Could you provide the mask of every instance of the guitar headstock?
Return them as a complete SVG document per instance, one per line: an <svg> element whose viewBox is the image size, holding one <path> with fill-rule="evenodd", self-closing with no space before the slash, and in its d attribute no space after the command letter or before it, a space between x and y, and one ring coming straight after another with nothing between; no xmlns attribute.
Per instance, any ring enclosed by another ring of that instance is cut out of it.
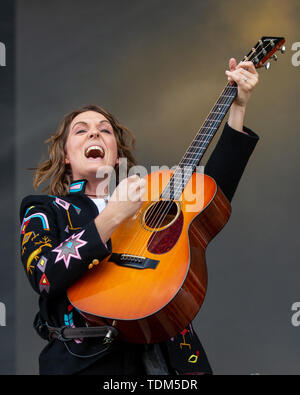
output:
<svg viewBox="0 0 300 395"><path fill-rule="evenodd" d="M285 37L273 37L263 36L251 50L248 55L244 57L243 61L252 61L256 68L265 67L269 69L271 63L267 60L271 58L277 62L277 56L274 52L281 51L283 54L285 51L285 47L284 45L285 41Z"/></svg>

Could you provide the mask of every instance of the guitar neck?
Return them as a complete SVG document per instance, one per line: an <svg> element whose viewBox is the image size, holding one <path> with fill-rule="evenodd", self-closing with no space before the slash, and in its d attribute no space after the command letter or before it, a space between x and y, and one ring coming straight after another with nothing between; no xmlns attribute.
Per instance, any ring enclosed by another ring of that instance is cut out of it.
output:
<svg viewBox="0 0 300 395"><path fill-rule="evenodd" d="M228 83L225 87L209 114L179 163L174 173L166 187L162 193L161 198L179 199L180 196L195 169L201 160L208 147L229 109L237 94L237 86Z"/></svg>
<svg viewBox="0 0 300 395"><path fill-rule="evenodd" d="M162 199L167 199L178 200L191 176L194 171L201 160L212 139L216 133L237 94L237 85L228 83L223 90L216 103L181 160L169 181L159 197ZM256 69L264 65L268 70L270 63L266 60L271 59L277 60L277 56L275 52L280 50L283 54L285 51L285 37L277 37L263 36L244 58L244 61L252 61Z"/></svg>
<svg viewBox="0 0 300 395"><path fill-rule="evenodd" d="M206 150L218 129L229 109L237 94L237 86L233 85L227 84L200 129L189 147L183 157L179 164L179 167L188 166L196 167L202 158Z"/></svg>

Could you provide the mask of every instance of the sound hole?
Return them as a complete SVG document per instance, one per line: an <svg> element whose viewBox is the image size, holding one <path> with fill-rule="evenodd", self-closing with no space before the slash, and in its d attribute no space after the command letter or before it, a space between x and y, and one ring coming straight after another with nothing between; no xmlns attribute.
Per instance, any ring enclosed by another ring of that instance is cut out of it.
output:
<svg viewBox="0 0 300 395"><path fill-rule="evenodd" d="M179 214L179 206L176 202L168 200L161 200L149 206L144 215L144 222L146 226L152 229L160 229L165 228L171 225L177 218Z"/></svg>

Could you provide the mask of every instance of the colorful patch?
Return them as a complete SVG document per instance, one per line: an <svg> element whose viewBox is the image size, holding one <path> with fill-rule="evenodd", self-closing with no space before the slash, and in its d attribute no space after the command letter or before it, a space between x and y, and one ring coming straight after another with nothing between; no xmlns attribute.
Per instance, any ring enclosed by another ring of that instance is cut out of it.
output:
<svg viewBox="0 0 300 395"><path fill-rule="evenodd" d="M26 244L29 240L32 235L34 235L34 232L32 231L30 232L25 233L22 241L22 246L23 248L25 243Z"/></svg>
<svg viewBox="0 0 300 395"><path fill-rule="evenodd" d="M183 346L185 346L189 348L190 349L191 349L191 345L190 343L186 343L185 337L186 333L190 332L186 329L184 329L181 333L181 334L183 338L183 342L180 343L180 348L182 349Z"/></svg>
<svg viewBox="0 0 300 395"><path fill-rule="evenodd" d="M67 269L68 269L70 261L72 257L76 259L81 259L78 249L88 243L85 241L80 239L84 232L84 230L78 234L74 234L68 238L68 239L63 242L56 248L51 251L53 252L57 252L58 254L56 258L55 263L59 261L59 260L63 260Z"/></svg>
<svg viewBox="0 0 300 395"><path fill-rule="evenodd" d="M37 265L38 268L43 272L45 272L45 270L47 262L47 258L46 258L43 256L42 256L39 261Z"/></svg>
<svg viewBox="0 0 300 395"><path fill-rule="evenodd" d="M23 221L23 222L21 226L21 234L25 234L26 228L30 221L29 220L27 221Z"/></svg>
<svg viewBox="0 0 300 395"><path fill-rule="evenodd" d="M80 182L75 182L70 185L69 192L72 193L76 193L82 191L83 187L84 187L85 181L78 181Z"/></svg>
<svg viewBox="0 0 300 395"><path fill-rule="evenodd" d="M71 305L69 305L68 308L69 313L68 314L64 314L64 322L66 326L71 326L69 327L75 328L74 322L73 319L73 312L71 311L73 308L73 306ZM75 339L73 340L77 343L82 343L83 339Z"/></svg>
<svg viewBox="0 0 300 395"><path fill-rule="evenodd" d="M34 267L32 264L35 259L35 261L39 260L39 255L44 247L52 247L52 244L49 242L51 241L48 237L44 236L41 241L37 242L35 242L35 245L39 245L40 244L39 248L38 248L31 253L28 258L26 266L27 272L28 273L29 271L31 275L32 273L32 269L34 269Z"/></svg>
<svg viewBox="0 0 300 395"><path fill-rule="evenodd" d="M56 196L55 203L58 205L62 207L66 210L68 210L70 206L70 203L67 202L57 197Z"/></svg>
<svg viewBox="0 0 300 395"><path fill-rule="evenodd" d="M43 274L40 281L39 286L40 291L41 293L44 289L48 294L49 292L50 284L45 274Z"/></svg>
<svg viewBox="0 0 300 395"><path fill-rule="evenodd" d="M36 233L32 231L30 232L25 233L22 241L22 255L23 255L26 249L26 248L25 244L30 241L30 238L32 242L38 235L39 237L39 234L34 234ZM32 239L31 238L31 236L33 236Z"/></svg>
<svg viewBox="0 0 300 395"><path fill-rule="evenodd" d="M41 220L42 224L44 230L48 231L50 230L49 225L49 223L46 215L42 213L36 213L26 217L26 213L21 226L21 234L25 234L25 230L30 220L31 220L34 218L38 218Z"/></svg>
<svg viewBox="0 0 300 395"><path fill-rule="evenodd" d="M192 354L188 359L188 362L191 363L197 363L199 355L199 351L197 349L196 354Z"/></svg>
<svg viewBox="0 0 300 395"><path fill-rule="evenodd" d="M81 228L79 227L73 227L70 216L69 209L72 205L78 215L80 214L81 210L81 209L73 204L61 199L56 196L50 195L47 196L51 197L56 199L53 202L53 203L57 208L61 207L65 209L66 210L69 224L66 228L65 231L68 232L70 228L70 230L78 230Z"/></svg>
<svg viewBox="0 0 300 395"><path fill-rule="evenodd" d="M80 214L81 210L81 209L73 204L72 205L75 209L78 215Z"/></svg>

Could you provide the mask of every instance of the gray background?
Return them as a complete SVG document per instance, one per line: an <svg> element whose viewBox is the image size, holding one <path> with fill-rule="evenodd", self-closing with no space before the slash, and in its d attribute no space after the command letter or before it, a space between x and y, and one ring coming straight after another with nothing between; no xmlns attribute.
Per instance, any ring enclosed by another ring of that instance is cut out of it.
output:
<svg viewBox="0 0 300 395"><path fill-rule="evenodd" d="M300 40L299 22L300 4L298 0L281 1L189 0L90 0L82 1L60 0L42 1L17 1L16 18L16 99L15 167L16 207L16 246L18 246L18 207L23 196L33 193L31 172L26 170L41 161L44 140L54 131L63 115L73 109L89 103L97 103L106 108L135 133L137 138L136 156L140 164L173 166L178 162L226 83L225 71L230 56L240 60L263 35L285 36L287 40L287 54L279 57L280 61L273 64L269 72L261 71L260 83L250 101L245 123L260 135L260 141L250 161L233 201L233 211L229 223L210 245L207 251L209 286L204 304L195 320L195 326L216 374L300 374L300 329L291 325L291 305L300 299L300 275L298 243L300 189L298 184L300 136L299 125L300 69L291 65L291 43ZM36 374L38 370L38 355L44 344L33 332L32 322L37 309L37 298L26 279L18 254L16 254L16 374ZM204 159L205 163L220 134L220 130Z"/></svg>
<svg viewBox="0 0 300 395"><path fill-rule="evenodd" d="M1 197L0 245L1 257L0 294L0 300L5 306L5 314L1 318L0 325L4 325L2 319L5 318L5 326L0 326L0 374L8 374L15 371L15 341L16 337L15 326L16 318L15 311L16 301L15 297L16 279L16 265L14 265L14 259L16 248L15 243L16 231L14 218L15 212L15 174L14 170L15 160L15 137L14 133L15 127L15 95L14 82L15 78L14 23L14 2L4 0L0 4L0 41L5 44L6 66L0 66L0 115L1 123L0 132L1 136L0 157L0 167L2 171L0 173Z"/></svg>

